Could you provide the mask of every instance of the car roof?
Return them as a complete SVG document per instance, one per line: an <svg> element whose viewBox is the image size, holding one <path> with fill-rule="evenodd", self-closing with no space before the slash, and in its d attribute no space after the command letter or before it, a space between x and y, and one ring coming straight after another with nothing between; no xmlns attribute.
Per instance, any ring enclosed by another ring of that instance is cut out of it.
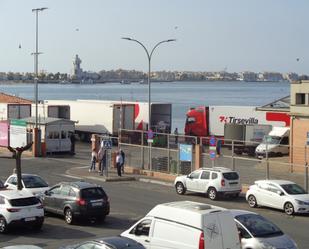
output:
<svg viewBox="0 0 309 249"><path fill-rule="evenodd" d="M27 173L22 173L22 177L32 176L41 177L39 175ZM17 174L12 174L12 175L7 178L14 176L15 177L17 177Z"/></svg>
<svg viewBox="0 0 309 249"><path fill-rule="evenodd" d="M62 182L56 185L68 185L79 189L83 189L95 187L102 187L100 186L92 183L81 181L77 181L73 182Z"/></svg>
<svg viewBox="0 0 309 249"><path fill-rule="evenodd" d="M234 171L228 168L222 167L215 167L211 168L203 167L198 169L203 170L207 170L219 172L237 172L235 171Z"/></svg>
<svg viewBox="0 0 309 249"><path fill-rule="evenodd" d="M286 180L259 180L254 182L256 183L254 184L265 183L272 183L280 185L285 184L295 184L294 182Z"/></svg>
<svg viewBox="0 0 309 249"><path fill-rule="evenodd" d="M33 197L33 194L30 192L26 190L9 189L4 189L0 191L0 195L8 199L13 199L26 198Z"/></svg>
<svg viewBox="0 0 309 249"><path fill-rule="evenodd" d="M230 211L235 219L236 216L247 214L252 214L257 215L259 214L250 211L244 210L234 209L230 209Z"/></svg>
<svg viewBox="0 0 309 249"><path fill-rule="evenodd" d="M126 237L120 236L112 236L114 237L109 237L94 239L95 242L102 243L106 243L114 246L118 249L119 248L124 248L129 247L133 249L141 249L146 248L136 241Z"/></svg>

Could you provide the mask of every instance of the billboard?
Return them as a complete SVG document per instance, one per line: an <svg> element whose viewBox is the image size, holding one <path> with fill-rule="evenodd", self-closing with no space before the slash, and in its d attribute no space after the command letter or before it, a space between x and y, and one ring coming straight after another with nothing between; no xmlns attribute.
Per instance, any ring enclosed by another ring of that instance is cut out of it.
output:
<svg viewBox="0 0 309 249"><path fill-rule="evenodd" d="M9 134L8 136L9 125L7 121L2 121L4 122L0 122L0 146L7 147L9 143Z"/></svg>
<svg viewBox="0 0 309 249"><path fill-rule="evenodd" d="M27 135L26 126L26 122L22 120L11 120L10 125L10 146L13 148L22 147L26 145L27 143Z"/></svg>

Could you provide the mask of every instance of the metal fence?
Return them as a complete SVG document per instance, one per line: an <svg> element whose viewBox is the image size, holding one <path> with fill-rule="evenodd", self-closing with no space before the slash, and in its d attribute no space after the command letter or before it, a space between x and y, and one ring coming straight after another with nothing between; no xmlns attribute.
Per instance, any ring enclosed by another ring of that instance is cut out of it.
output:
<svg viewBox="0 0 309 249"><path fill-rule="evenodd" d="M210 148L209 143L210 137L199 138L192 136L179 135L162 133L154 133L152 143L148 143L147 135L147 131L131 130L124 130L122 129L119 134L118 146L126 153L126 164L136 168L172 174L187 174L195 168L196 151L195 145L199 143L201 150L201 158L199 167L209 167L218 166L230 168L239 172L243 184L252 184L255 180L268 179L284 179L293 181L303 186L308 191L308 164L306 163L291 163L289 155L280 153L268 152L272 145L266 143L266 152L263 157L257 158L255 154L255 149L259 143L250 141L244 141L216 139L215 153L216 157L212 159L210 156ZM179 148L179 144L192 144L193 151L192 162L181 161L179 158L180 153ZM305 146L301 147L294 146L292 149L295 156L304 156L304 162L307 162L309 157L309 147ZM288 150L288 145L282 145L278 144L277 148L284 147Z"/></svg>

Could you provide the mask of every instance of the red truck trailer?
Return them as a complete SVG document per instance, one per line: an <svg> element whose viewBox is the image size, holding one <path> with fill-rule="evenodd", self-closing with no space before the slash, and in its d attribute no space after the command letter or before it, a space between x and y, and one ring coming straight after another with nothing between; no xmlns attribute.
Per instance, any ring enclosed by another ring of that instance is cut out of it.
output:
<svg viewBox="0 0 309 249"><path fill-rule="evenodd" d="M257 110L255 106L200 106L195 108L191 108L186 114L185 133L186 135L202 137L207 137L211 135L222 137L224 136L224 125L227 123L235 124L254 125L260 124L263 125L270 125L278 127L289 127L290 123L290 117L288 112L264 111Z"/></svg>

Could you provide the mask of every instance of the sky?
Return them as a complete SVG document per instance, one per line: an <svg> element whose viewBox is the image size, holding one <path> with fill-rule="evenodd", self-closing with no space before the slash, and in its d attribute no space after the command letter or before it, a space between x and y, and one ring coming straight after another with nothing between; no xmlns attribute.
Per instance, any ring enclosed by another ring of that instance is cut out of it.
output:
<svg viewBox="0 0 309 249"><path fill-rule="evenodd" d="M176 39L176 42L165 43L156 48L151 60L151 70L156 71L223 71L233 72L250 71L261 72L265 71L294 72L301 74L309 74L309 20L307 16L309 9L309 0L143 0L0 0L0 72L33 72L34 58L30 55L35 49L35 17L32 8L48 7L49 9L39 13L39 51L43 53L39 57L39 71L70 73L73 67L72 62L76 53L81 57L83 70L88 71L113 70L120 69L148 71L148 62L146 53L138 43L121 39L121 37L130 37L141 41L149 51L160 41L168 39Z"/></svg>

